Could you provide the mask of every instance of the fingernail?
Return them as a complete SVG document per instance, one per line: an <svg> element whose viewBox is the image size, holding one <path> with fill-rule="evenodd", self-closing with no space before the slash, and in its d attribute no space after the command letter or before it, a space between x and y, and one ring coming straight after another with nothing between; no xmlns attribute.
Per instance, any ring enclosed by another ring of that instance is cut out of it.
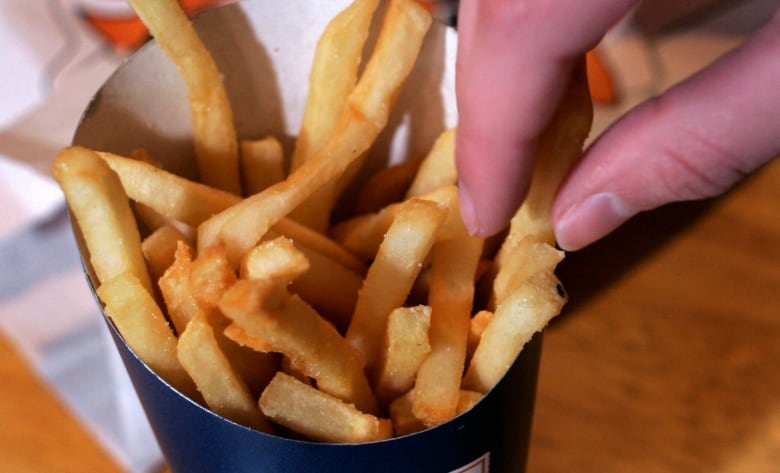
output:
<svg viewBox="0 0 780 473"><path fill-rule="evenodd" d="M470 235L476 235L480 232L479 224L474 203L468 190L462 181L458 183L459 190L459 202L461 217L466 228Z"/></svg>
<svg viewBox="0 0 780 473"><path fill-rule="evenodd" d="M572 251L582 248L608 234L636 213L628 208L620 198L610 193L599 193L590 196L567 209L556 222L555 227L558 244L563 250Z"/></svg>

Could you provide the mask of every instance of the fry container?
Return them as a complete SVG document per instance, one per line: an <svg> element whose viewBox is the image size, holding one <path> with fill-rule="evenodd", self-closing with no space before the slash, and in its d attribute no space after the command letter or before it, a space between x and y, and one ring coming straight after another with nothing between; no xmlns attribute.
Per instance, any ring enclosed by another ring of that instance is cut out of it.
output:
<svg viewBox="0 0 780 473"><path fill-rule="evenodd" d="M176 391L152 371L129 349L110 321L105 319L170 469L176 473L217 472L341 472L443 472L523 472L527 455L542 337L538 334L526 347L500 383L475 406L446 423L418 433L377 442L358 444L332 444L293 440L258 432L220 417ZM348 4L345 0L323 1L299 0L249 0L204 12L193 22L216 60L228 90L239 138L258 138L272 134L281 140L289 156L307 97L308 74L316 42L327 22ZM167 169L190 178L195 174L187 93L175 67L152 41L128 59L99 90L86 111L74 137L74 144L125 155L138 148L144 148ZM456 125L457 119L454 96L455 30L434 22L416 66L399 97L394 112L373 153L395 160L424 154L442 129ZM95 287L84 245L80 247L90 286Z"/></svg>

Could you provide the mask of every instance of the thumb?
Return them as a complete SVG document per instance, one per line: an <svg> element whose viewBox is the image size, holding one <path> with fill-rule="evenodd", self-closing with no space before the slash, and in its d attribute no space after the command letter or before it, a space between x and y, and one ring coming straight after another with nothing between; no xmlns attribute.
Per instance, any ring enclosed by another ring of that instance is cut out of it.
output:
<svg viewBox="0 0 780 473"><path fill-rule="evenodd" d="M766 59L780 55L780 15L776 14L772 20L741 46L696 75L674 87L658 98L644 103L617 122L594 143L559 191L553 209L554 226L559 244L568 251L581 248L604 236L638 212L655 208L670 202L697 199L713 196L725 191L740 179L780 153L780 88L775 86L780 80L780 63Z"/></svg>

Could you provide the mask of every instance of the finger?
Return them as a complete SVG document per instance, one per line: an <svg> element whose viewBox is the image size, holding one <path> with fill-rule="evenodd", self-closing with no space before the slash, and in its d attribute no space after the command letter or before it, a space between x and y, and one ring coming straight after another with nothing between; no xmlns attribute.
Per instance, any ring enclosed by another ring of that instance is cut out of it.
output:
<svg viewBox="0 0 780 473"><path fill-rule="evenodd" d="M560 190L553 208L554 225L559 244L569 250L581 248L604 236L638 212L655 208L670 202L705 198L724 192L741 178L780 153L780 87L780 63L772 58L780 57L780 13L741 46L696 75L674 87L658 98L641 105L611 127L592 145Z"/></svg>
<svg viewBox="0 0 780 473"><path fill-rule="evenodd" d="M456 142L456 158L460 177L462 214L470 232L481 235L490 235L504 227L525 195L539 136L556 107L574 60L598 42L608 28L624 15L637 0L603 0L592 2L582 2L578 0L536 0L516 1L494 0L471 0L462 2L459 17L459 42L456 89L459 111L459 120Z"/></svg>

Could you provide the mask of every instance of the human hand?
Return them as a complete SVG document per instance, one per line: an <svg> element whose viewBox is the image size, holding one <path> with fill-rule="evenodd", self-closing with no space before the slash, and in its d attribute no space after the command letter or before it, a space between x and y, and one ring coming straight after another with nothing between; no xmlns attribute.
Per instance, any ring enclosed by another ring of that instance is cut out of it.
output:
<svg viewBox="0 0 780 473"><path fill-rule="evenodd" d="M780 152L780 77L780 62L770 58L780 57L780 14L776 16L739 48L717 60L714 64L658 97L645 102L620 119L592 144L560 189L554 205L552 217L559 245L570 250L581 248L606 235L636 213L674 201L704 198L720 193ZM555 109L574 62L596 43L636 2L632 0L609 0L582 3L575 0L502 2L493 0L466 0L460 6L457 93L460 116L456 150L461 190L461 212L468 227L475 234L490 235L504 227L526 194L539 136Z"/></svg>

